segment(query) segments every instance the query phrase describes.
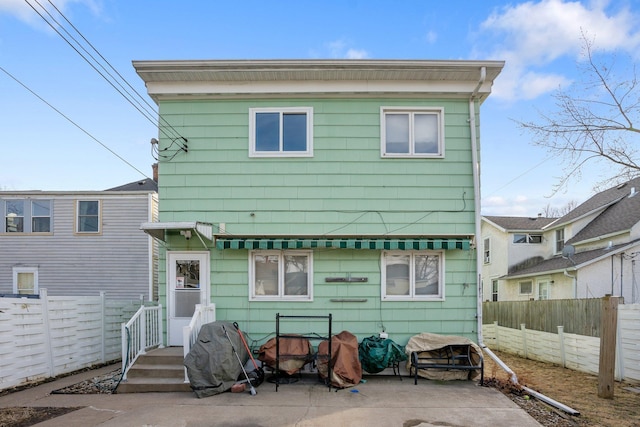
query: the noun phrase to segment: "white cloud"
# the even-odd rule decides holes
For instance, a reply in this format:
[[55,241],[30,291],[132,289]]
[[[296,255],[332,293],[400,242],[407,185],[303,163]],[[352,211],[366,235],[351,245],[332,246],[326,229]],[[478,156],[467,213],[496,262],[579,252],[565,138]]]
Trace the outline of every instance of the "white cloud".
[[429,31],[425,36],[425,40],[429,45],[435,44],[438,38],[438,34],[433,31]]
[[340,39],[325,44],[325,50],[327,50],[330,58],[351,59],[365,59],[369,57],[369,54],[366,50],[349,47],[345,40]]
[[595,38],[595,48],[608,51],[617,50],[635,52],[640,45],[640,31],[637,23],[639,16],[624,8],[608,12],[609,2],[602,0],[588,3],[575,1],[553,0],[542,0],[537,2],[530,1],[516,5],[510,5],[493,12],[481,25],[479,39],[493,44],[491,58],[506,60],[505,69],[494,85],[494,95],[505,100],[531,99],[569,83],[568,77],[547,70],[554,61],[568,57],[579,59],[583,45],[582,34]]

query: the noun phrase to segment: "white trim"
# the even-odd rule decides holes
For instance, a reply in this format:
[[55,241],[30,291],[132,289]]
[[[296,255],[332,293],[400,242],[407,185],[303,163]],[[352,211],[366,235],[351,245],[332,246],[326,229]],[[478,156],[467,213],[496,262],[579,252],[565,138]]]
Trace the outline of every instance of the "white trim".
[[[249,157],[313,157],[313,107],[267,107],[265,108],[249,108]],[[256,113],[279,113],[280,117],[279,131],[279,151],[256,151]],[[285,113],[304,113],[306,116],[306,151],[283,151],[283,125],[282,121]]]
[[13,294],[19,294],[18,283],[18,273],[33,273],[34,285],[33,294],[39,294],[38,271],[38,267],[13,267]]
[[[309,302],[313,302],[313,251],[303,250],[250,250],[248,258],[248,287],[249,301],[280,301]],[[284,295],[285,279],[285,265],[284,256],[307,256],[307,295]],[[259,295],[256,291],[256,277],[255,264],[254,260],[256,255],[271,256],[277,256],[278,260],[277,275],[277,295]]]
[[[445,301],[445,255],[444,251],[392,251],[382,251],[380,264],[381,268],[381,297],[383,301]],[[415,264],[415,257],[423,255],[438,255],[438,295],[416,295]],[[409,262],[408,295],[401,295],[387,294],[386,274],[388,262],[386,257],[390,255],[396,255],[409,256],[410,260]]]
[[[380,154],[382,158],[445,158],[445,142],[444,107],[418,107],[412,106],[408,107],[392,106],[380,106]],[[416,113],[420,114],[432,114],[436,116],[437,122],[437,142],[438,148],[437,153],[415,153],[414,129],[413,120],[410,120],[409,125],[410,140],[408,153],[386,153],[386,118],[387,114],[398,114],[401,113],[407,113],[411,119]]]

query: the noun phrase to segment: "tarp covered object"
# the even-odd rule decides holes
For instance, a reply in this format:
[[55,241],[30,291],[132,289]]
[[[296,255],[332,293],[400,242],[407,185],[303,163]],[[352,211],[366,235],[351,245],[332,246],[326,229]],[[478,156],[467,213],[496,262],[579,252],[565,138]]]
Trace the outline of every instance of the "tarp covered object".
[[[362,374],[362,367],[359,358],[357,337],[346,330],[331,337],[331,385],[338,388],[344,388],[356,385],[361,382]],[[322,341],[318,347],[318,372],[322,378],[326,379],[328,376],[327,354],[329,341]]]
[[[286,337],[280,337],[279,342],[279,370],[285,374],[292,375],[299,371],[305,364],[312,360],[313,349],[308,339],[301,337],[292,338],[290,334]],[[258,359],[268,366],[274,369],[276,368],[276,338],[272,338],[260,347],[259,352]]]
[[240,338],[238,330],[234,327],[233,323],[217,321],[202,326],[196,341],[191,348],[184,361],[191,387],[198,398],[212,396],[229,390],[233,384],[237,382],[239,377],[243,376],[242,369],[224,332],[223,324],[241,360],[245,365],[249,357]]
[[[422,333],[411,337],[405,348],[405,353],[408,357],[406,368],[411,373],[411,353],[415,351],[422,352],[434,351],[442,348],[448,345],[461,344],[471,344],[471,359],[474,365],[478,365],[480,363],[482,352],[481,348],[465,337],[457,336],[442,335],[430,333]],[[475,379],[480,376],[480,372],[476,370],[471,371],[471,375],[469,377],[469,371],[463,370],[425,369],[420,369],[417,374],[421,377],[433,380],[460,380]]]
[[376,335],[363,339],[359,346],[359,357],[363,370],[369,373],[373,374],[381,372],[385,369],[407,359],[403,348],[392,340],[388,338],[381,338]]

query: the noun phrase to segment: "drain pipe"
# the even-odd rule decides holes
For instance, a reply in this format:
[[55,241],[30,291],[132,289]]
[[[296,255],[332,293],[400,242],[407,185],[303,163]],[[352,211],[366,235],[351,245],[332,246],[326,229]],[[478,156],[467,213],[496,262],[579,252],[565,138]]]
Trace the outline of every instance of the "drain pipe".
[[[506,371],[509,376],[512,383],[519,386],[517,375],[484,344],[482,332],[482,283],[481,268],[482,270],[481,258],[478,254],[480,245],[481,234],[480,187],[480,165],[478,159],[478,147],[476,131],[475,106],[475,101],[478,93],[486,78],[486,67],[481,67],[480,72],[480,78],[477,85],[469,99],[469,106],[470,120],[469,118],[473,168],[474,198],[475,220],[475,235],[477,282],[477,336],[478,344],[492,359],[496,364]],[[579,412],[550,398],[527,387],[520,385],[525,392],[546,403],[572,415],[579,415]]]

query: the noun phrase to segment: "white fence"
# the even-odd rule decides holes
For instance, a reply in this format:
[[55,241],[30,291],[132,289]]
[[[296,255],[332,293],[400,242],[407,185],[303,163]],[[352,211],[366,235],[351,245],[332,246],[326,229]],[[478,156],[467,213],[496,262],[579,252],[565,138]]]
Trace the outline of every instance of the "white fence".
[[47,296],[46,290],[42,289],[40,298],[0,298],[0,390],[35,382],[88,367],[116,361],[121,358],[121,324],[129,319],[141,305],[142,301],[126,301],[106,299],[104,293],[97,297],[69,296]]
[[[523,357],[535,360],[554,363],[568,368],[597,375],[599,366],[600,338],[564,333],[562,326],[558,326],[558,334],[536,331],[527,329],[525,325],[521,325],[521,329],[504,328],[495,323],[483,325],[484,342],[490,349],[503,351]],[[618,305],[617,339],[616,348],[616,379],[625,380],[640,381],[640,304]]]

